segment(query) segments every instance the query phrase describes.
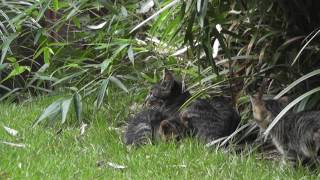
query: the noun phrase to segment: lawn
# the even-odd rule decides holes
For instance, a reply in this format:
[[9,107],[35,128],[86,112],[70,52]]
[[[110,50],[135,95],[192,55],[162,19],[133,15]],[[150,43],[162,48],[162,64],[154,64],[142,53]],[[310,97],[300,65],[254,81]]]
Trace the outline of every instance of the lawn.
[[[46,106],[60,97],[59,95],[36,98],[23,104],[1,103],[0,120],[0,179],[128,179],[247,179],[319,179],[319,174],[302,168],[294,169],[288,166],[281,169],[278,161],[261,160],[259,154],[243,155],[225,151],[208,149],[202,144],[192,139],[187,139],[177,144],[173,143],[158,143],[154,145],[147,145],[138,149],[126,147],[122,142],[121,130],[117,128],[117,122],[123,121],[134,101],[141,101],[142,95],[132,94],[125,96],[118,92],[109,97],[108,103],[97,113],[90,109],[90,104],[84,107],[84,116],[88,126],[81,136],[80,125],[75,121],[73,116],[68,121],[69,123],[62,126],[47,127],[42,124],[32,129],[32,124]],[[7,126],[18,131],[18,135],[15,137],[6,132],[3,126]],[[25,147],[17,147],[2,143],[5,141],[25,145]]]

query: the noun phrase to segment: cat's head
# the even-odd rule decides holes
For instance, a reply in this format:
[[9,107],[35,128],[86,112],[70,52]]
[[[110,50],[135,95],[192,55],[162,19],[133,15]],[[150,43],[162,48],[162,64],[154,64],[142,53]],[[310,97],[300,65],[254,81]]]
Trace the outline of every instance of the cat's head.
[[149,92],[149,93],[145,100],[145,105],[148,107],[153,108],[157,108],[161,107],[168,101],[173,99],[177,97],[183,93],[182,88],[181,82],[175,80],[174,76],[172,74],[169,70],[165,69],[164,72],[162,79],[158,83],[153,86]]
[[272,99],[267,100],[263,100],[262,95],[260,94],[252,94],[254,95],[250,95],[250,99],[252,107],[253,115],[254,118],[257,123],[261,128],[265,129],[273,120],[280,112],[286,105],[288,102],[288,97],[283,97],[276,100]]
[[192,112],[194,111],[184,110],[186,111],[182,111],[179,116],[180,116],[180,120],[181,122],[186,128],[193,129],[193,126],[191,121],[193,120],[191,119],[196,119],[200,118],[200,114],[198,113]]
[[173,118],[165,120],[164,120],[160,123],[159,132],[161,139],[165,140],[166,141],[170,141],[174,140],[178,141],[184,137],[186,132],[186,128],[184,126],[180,121],[178,118]]

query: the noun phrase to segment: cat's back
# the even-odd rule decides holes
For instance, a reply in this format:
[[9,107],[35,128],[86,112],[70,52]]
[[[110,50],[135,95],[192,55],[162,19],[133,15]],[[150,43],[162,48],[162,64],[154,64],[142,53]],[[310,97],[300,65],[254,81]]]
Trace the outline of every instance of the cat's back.
[[190,127],[193,128],[196,133],[201,139],[205,139],[207,141],[213,140],[222,137],[227,136],[234,132],[238,125],[240,121],[240,117],[235,109],[230,105],[221,99],[197,99],[182,113],[181,117],[182,121]]
[[302,111],[300,112],[290,112],[284,115],[276,125],[277,126],[283,126],[282,129],[286,129],[288,131],[292,131],[296,132],[303,131],[307,131],[312,129],[316,129],[320,128],[320,111]]
[[293,130],[299,133],[299,135],[303,135],[305,133],[310,131],[311,132],[315,131],[320,130],[320,111],[301,111],[303,112],[295,113],[291,113],[287,116],[285,117],[287,122],[284,123],[289,124],[293,124]]
[[149,140],[151,140],[154,129],[154,126],[156,126],[160,124],[161,120],[165,119],[166,117],[164,113],[159,110],[155,109],[147,109],[141,112],[140,112],[128,120],[124,135],[124,140],[125,144],[129,145],[136,144],[134,145],[139,145],[145,143]]

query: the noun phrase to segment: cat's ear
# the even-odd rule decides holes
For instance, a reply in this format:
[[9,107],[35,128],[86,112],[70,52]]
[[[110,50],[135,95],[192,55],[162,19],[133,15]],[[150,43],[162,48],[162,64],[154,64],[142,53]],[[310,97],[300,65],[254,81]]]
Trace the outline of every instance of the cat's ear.
[[260,102],[262,102],[263,101],[261,96],[257,94],[253,94],[255,95],[249,95],[251,103],[254,104]]
[[168,120],[164,120],[160,123],[160,127],[164,133],[165,131],[166,133],[166,129],[167,131],[169,127],[170,129],[170,122],[169,124]]
[[168,82],[169,81],[170,82],[174,80],[174,78],[171,72],[166,68],[165,67],[162,79],[163,81],[167,81]]
[[167,120],[163,120],[160,124],[160,128],[163,135],[167,135],[171,132],[172,126],[172,124]]

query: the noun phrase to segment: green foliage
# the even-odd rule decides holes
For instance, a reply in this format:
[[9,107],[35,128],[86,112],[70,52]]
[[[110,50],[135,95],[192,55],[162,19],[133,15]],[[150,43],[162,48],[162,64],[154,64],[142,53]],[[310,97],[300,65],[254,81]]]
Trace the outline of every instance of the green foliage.
[[[308,73],[319,71],[319,62],[315,60],[320,57],[316,40],[319,32],[315,26],[318,16],[309,2],[304,4],[301,0],[295,0],[295,3],[284,6],[284,0],[276,1],[271,0],[263,1],[254,0],[246,1],[187,0],[161,1],[73,1],[69,0],[63,1],[52,0],[32,1],[17,2],[6,1],[0,5],[1,50],[0,69],[0,100],[16,96],[34,95],[56,91],[65,91],[71,95],[60,102],[52,112],[61,113],[61,122],[65,122],[71,104],[69,99],[72,98],[78,120],[82,120],[82,101],[91,96],[95,96],[94,106],[98,111],[105,103],[110,87],[115,86],[129,93],[132,82],[138,86],[156,82],[162,68],[166,67],[174,71],[189,82],[188,87],[194,93],[194,97],[224,94],[232,97],[235,105],[247,108],[246,101],[242,101],[246,96],[242,90],[248,80],[262,75],[271,80],[268,86],[268,93],[276,94],[285,89],[280,94],[288,93],[294,98],[317,87],[317,73],[307,79]],[[318,108],[315,100],[310,98],[302,100],[299,109],[310,108]],[[307,19],[311,21],[303,30],[303,22]],[[301,9],[297,9],[296,4],[302,5]],[[299,11],[301,15],[294,15],[295,11]]]

